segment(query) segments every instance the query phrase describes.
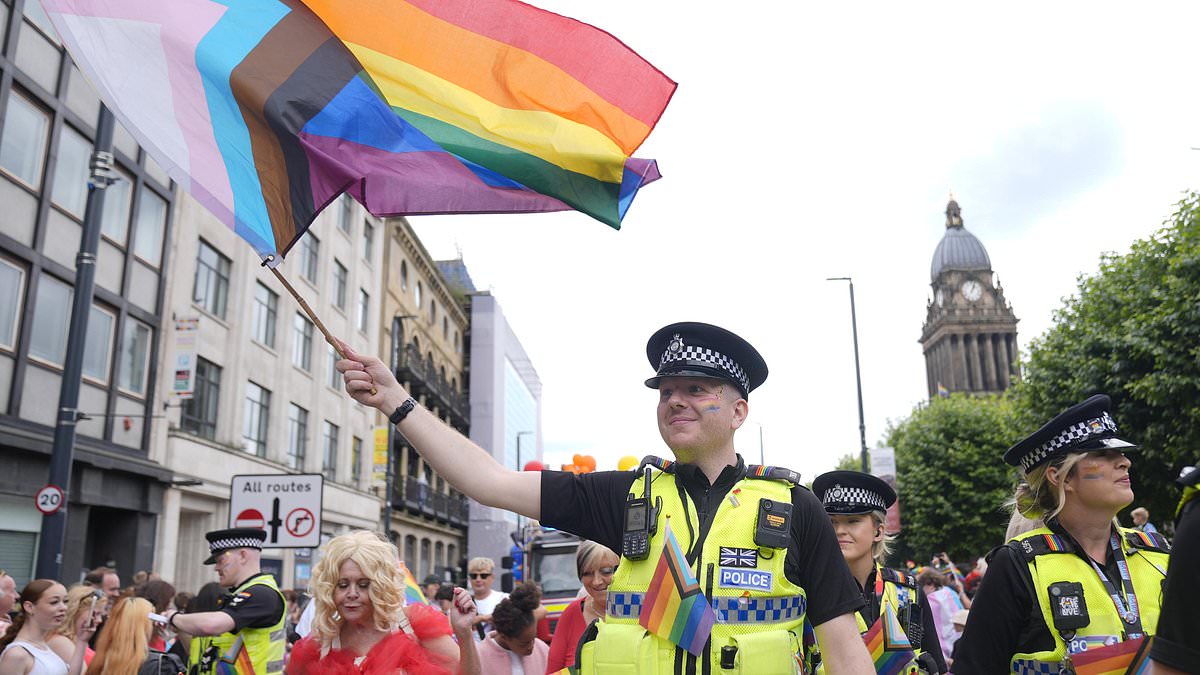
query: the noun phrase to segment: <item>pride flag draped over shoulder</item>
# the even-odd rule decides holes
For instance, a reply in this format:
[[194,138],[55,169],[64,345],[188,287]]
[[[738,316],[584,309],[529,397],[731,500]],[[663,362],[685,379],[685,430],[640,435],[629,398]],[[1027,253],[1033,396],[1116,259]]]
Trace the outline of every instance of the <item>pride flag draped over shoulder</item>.
[[402,561],[400,564],[400,570],[404,580],[405,604],[429,604],[420,585],[419,585],[411,572]]
[[543,212],[576,209],[617,228],[639,187],[660,177],[655,162],[630,157],[654,127],[677,85],[615,38],[598,28],[510,0],[41,0],[70,53],[117,117],[173,179],[267,259],[285,254],[324,206],[346,190],[377,216],[443,213]]
[[708,599],[704,596],[683,552],[671,530],[669,520],[665,526],[665,541],[663,551],[645,596],[638,623],[648,631],[679,646],[696,656],[701,655],[710,636],[715,619],[715,613]]

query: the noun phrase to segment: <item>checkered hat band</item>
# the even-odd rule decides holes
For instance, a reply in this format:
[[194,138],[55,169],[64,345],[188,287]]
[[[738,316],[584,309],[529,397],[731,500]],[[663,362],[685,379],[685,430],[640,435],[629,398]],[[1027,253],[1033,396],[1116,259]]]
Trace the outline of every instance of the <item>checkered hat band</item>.
[[823,502],[826,506],[837,505],[855,506],[860,505],[883,511],[887,510],[886,502],[882,496],[875,492],[864,488],[835,486],[825,491]]
[[210,552],[215,552],[229,549],[242,548],[252,548],[261,550],[262,546],[262,542],[255,538],[228,538],[215,540],[210,542]]
[[1099,417],[1079,422],[1072,425],[1021,458],[1021,464],[1024,471],[1028,471],[1039,464],[1052,454],[1065,447],[1073,445],[1094,436],[1099,436],[1106,433],[1117,433],[1117,426],[1109,414],[1105,412]]
[[748,376],[742,367],[729,357],[719,352],[704,347],[690,346],[686,345],[674,352],[669,348],[664,352],[660,360],[659,371],[666,366],[679,362],[684,362],[716,369],[726,373],[746,391],[750,389]]
[[[806,613],[806,600],[803,595],[792,596],[744,598],[740,597],[718,597],[711,600],[717,623],[772,623],[796,620]],[[607,610],[608,616],[620,619],[638,619],[646,594],[631,592],[609,592],[608,597]]]

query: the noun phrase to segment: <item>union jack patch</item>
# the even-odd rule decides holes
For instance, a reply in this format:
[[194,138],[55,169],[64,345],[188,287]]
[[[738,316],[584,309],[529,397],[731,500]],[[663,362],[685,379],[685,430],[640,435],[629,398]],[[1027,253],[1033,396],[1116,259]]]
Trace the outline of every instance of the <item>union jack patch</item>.
[[758,556],[757,549],[751,548],[742,548],[721,546],[719,549],[719,565],[725,567],[752,568],[756,568]]

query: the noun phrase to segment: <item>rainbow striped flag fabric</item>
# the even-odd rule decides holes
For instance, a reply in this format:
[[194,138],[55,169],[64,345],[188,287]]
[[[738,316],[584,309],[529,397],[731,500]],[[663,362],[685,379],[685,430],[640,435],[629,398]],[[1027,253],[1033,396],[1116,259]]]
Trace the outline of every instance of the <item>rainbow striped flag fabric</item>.
[[1071,660],[1077,675],[1122,675],[1146,672],[1148,668],[1146,656],[1148,650],[1141,649],[1147,641],[1143,638],[1137,638],[1116,643],[1105,647],[1091,648],[1072,655]]
[[400,562],[400,569],[404,582],[405,604],[430,604],[426,598],[422,589],[411,572],[407,567],[404,562]]
[[237,638],[226,653],[222,654],[216,662],[214,672],[218,675],[255,675],[254,668],[244,643],[243,636],[239,634]]
[[715,613],[708,599],[704,595],[672,531],[668,520],[665,526],[664,546],[653,577],[645,595],[638,623],[648,631],[679,646],[695,656],[700,656],[710,636],[715,619]]
[[871,656],[879,675],[897,675],[908,672],[916,672],[915,666],[911,668],[916,656],[893,608],[885,603],[880,617],[863,635],[863,639]]
[[75,62],[119,120],[171,177],[272,265],[290,249],[321,210],[346,191],[376,215],[581,211],[617,229],[639,187],[660,177],[655,161],[631,157],[655,126],[677,85],[614,37],[598,28],[510,0],[41,0]]

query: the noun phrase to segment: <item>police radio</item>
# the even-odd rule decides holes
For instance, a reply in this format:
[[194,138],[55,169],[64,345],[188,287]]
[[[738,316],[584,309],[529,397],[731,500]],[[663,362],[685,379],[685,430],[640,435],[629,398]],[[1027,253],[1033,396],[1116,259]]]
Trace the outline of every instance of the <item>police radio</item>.
[[633,498],[632,493],[627,499],[626,503],[621,555],[630,560],[644,560],[648,558],[650,537],[657,531],[657,516],[661,507],[661,497],[657,498],[652,507],[651,498],[651,469],[645,466],[643,478],[643,497]]

